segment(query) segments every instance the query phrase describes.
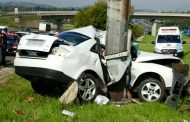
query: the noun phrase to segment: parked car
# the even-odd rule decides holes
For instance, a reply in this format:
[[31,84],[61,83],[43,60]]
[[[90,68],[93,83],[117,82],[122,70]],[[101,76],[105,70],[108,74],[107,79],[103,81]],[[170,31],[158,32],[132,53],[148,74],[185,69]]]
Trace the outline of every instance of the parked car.
[[18,48],[19,39],[17,35],[18,34],[13,33],[9,33],[9,31],[6,35],[7,39],[7,46],[6,53],[9,55],[15,55],[16,54],[17,46]]

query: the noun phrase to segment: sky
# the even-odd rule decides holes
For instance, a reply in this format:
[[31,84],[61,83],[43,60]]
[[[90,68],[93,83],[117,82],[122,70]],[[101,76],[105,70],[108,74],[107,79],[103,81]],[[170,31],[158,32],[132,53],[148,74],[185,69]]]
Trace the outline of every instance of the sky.
[[190,0],[131,0],[132,4],[134,5],[135,9],[152,9],[158,11],[190,11]]
[[[158,11],[190,11],[190,0],[131,0],[132,4],[133,6],[134,4],[135,9],[150,9]],[[78,7],[82,7],[90,5],[96,2],[98,0],[0,0],[1,2],[4,1],[17,1],[28,2],[41,3],[55,6],[60,7]]]

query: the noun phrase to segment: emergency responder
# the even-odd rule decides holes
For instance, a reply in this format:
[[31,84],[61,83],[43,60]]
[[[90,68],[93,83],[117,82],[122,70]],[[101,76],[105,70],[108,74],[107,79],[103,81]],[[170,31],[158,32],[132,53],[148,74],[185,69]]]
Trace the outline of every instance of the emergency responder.
[[6,53],[7,43],[7,39],[6,34],[3,30],[2,32],[2,36],[1,41],[3,45],[1,49],[2,49],[2,60],[1,64],[4,65],[6,65]]

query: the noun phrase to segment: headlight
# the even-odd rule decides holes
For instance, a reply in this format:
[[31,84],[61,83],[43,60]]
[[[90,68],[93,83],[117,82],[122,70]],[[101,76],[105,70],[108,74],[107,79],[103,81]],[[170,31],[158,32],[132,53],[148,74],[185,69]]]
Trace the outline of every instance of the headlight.
[[181,48],[176,51],[178,52],[182,52],[183,50],[183,48]]
[[73,52],[72,51],[68,49],[63,47],[64,46],[59,45],[61,46],[56,46],[52,48],[50,54],[60,56],[64,56],[64,57],[69,55]]

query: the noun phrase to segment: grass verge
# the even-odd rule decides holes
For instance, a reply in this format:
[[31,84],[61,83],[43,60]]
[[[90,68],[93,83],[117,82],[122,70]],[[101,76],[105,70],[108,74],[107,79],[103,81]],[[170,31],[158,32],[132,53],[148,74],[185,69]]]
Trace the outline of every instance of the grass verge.
[[[160,103],[144,103],[141,105],[132,103],[121,106],[116,106],[112,104],[107,105],[103,106],[97,105],[95,103],[82,105],[78,104],[64,105],[60,104],[57,96],[42,96],[34,92],[31,87],[30,82],[20,77],[13,73],[10,78],[10,82],[6,85],[0,85],[0,121],[4,122],[5,121],[12,121],[19,122],[23,121],[32,122],[71,122],[75,121],[80,122],[123,122],[127,121],[132,122],[182,122],[185,120],[190,121],[190,113],[185,111],[176,110],[164,104]],[[148,39],[140,43],[140,49],[145,51],[149,51],[149,52],[153,51],[153,46],[150,42],[153,40],[148,40],[153,37],[144,37]],[[190,50],[189,48],[190,44],[186,43],[184,46],[185,53],[187,53],[183,60],[190,65],[190,53],[189,55]],[[77,114],[73,117],[66,116],[61,113],[64,108]],[[185,99],[189,100],[190,98],[189,96]]]
[[[42,96],[34,92],[31,87],[29,81],[26,80],[20,77],[15,74],[13,74],[10,78],[9,84],[0,87],[0,121],[13,121],[18,122],[22,121],[41,122],[70,122],[74,121],[81,122],[97,122],[95,121],[102,122],[122,122],[126,121],[135,122],[179,122],[184,120],[190,121],[190,113],[186,112],[182,112],[175,110],[164,104],[156,103],[143,103],[142,105],[134,104],[127,104],[123,106],[116,106],[112,104],[104,106],[97,105],[93,103],[91,104],[86,104],[82,105],[78,104],[65,105],[61,105],[58,100],[58,97]],[[66,116],[61,113],[64,108],[77,114],[73,117]]]

